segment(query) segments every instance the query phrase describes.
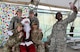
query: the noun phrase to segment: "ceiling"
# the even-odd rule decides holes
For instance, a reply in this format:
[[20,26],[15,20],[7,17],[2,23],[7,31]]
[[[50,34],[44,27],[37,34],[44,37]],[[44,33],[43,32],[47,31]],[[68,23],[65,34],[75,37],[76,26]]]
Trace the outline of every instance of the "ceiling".
[[[61,9],[62,11],[63,9],[65,10],[65,9],[70,9],[70,7],[69,4],[70,2],[75,3],[75,4],[79,10],[80,11],[80,0],[39,0],[39,5],[41,5],[41,8],[46,8],[46,7],[44,7],[44,6],[47,6],[51,8],[51,7],[57,7],[57,8],[60,8],[59,10]],[[17,3],[17,4],[25,4],[25,5],[28,5],[31,4],[31,0],[0,0],[0,1],[2,1],[2,2]],[[52,8],[54,11],[56,8]],[[36,0],[34,0],[35,2]],[[79,15],[80,15],[80,12]],[[43,7],[42,6],[43,5]],[[62,9],[62,8],[64,8]],[[40,6],[39,7],[40,7]]]
[[40,0],[40,3],[43,3],[47,5],[51,5],[61,7],[69,7],[69,2],[74,2],[74,0],[46,0],[48,1],[44,0]]
[[[80,8],[80,0],[41,0],[39,1],[40,3],[39,4],[41,5],[53,7],[63,8],[68,9],[70,8],[69,5],[70,2],[74,3],[75,1],[75,4],[79,10]],[[30,4],[30,1],[32,0],[1,0],[4,2],[16,3],[23,4]],[[33,0],[35,1],[37,0]]]

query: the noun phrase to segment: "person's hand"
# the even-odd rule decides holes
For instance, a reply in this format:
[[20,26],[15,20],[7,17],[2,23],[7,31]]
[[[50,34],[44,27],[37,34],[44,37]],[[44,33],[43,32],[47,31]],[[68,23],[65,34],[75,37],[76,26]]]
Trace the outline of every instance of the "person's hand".
[[14,52],[14,47],[15,49],[14,45],[12,48],[12,52]]
[[45,46],[49,44],[49,42],[45,42],[44,44]]
[[12,36],[13,34],[14,33],[10,30],[11,31],[7,31],[7,35]]
[[78,12],[77,7],[75,6],[73,6],[73,10],[72,8],[73,12],[79,13]]
[[42,29],[39,29],[39,32],[42,32]]
[[74,5],[71,1],[69,4],[70,6],[71,11],[72,10]]

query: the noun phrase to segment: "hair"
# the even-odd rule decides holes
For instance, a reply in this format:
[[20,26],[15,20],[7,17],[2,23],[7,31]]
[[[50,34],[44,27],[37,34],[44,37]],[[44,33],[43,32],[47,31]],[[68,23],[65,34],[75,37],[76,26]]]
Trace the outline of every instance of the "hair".
[[24,26],[20,23],[18,23],[16,24],[16,28],[17,30],[18,26],[22,27]]
[[34,14],[34,12],[35,11],[31,10],[30,9],[29,14]]
[[37,29],[39,29],[38,24],[36,22],[32,22],[31,27],[32,31],[33,29],[33,25],[37,25]]
[[35,13],[34,17],[35,15],[37,18],[38,14],[39,13]]
[[22,14],[22,9],[18,9],[16,12],[17,15],[17,12],[21,12]]
[[60,14],[61,16],[62,18],[62,16],[61,12],[57,12],[55,17],[57,20],[57,15]]

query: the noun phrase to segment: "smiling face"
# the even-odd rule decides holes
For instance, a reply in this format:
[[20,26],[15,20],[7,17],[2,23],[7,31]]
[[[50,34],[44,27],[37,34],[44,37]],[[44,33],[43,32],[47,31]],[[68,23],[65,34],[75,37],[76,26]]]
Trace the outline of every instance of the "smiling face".
[[19,32],[22,30],[22,26],[18,26],[17,29],[18,33]]
[[56,12],[56,17],[55,17],[58,21],[62,20],[62,15],[59,11],[57,14]]
[[21,23],[17,23],[17,24],[16,28],[19,33],[23,28],[23,25]]
[[34,13],[29,13],[30,18],[31,17],[34,17]]
[[38,24],[35,22],[34,21],[31,25],[31,28],[34,30],[38,29]]
[[22,9],[18,9],[16,12],[17,16],[20,17],[22,16]]
[[22,12],[17,12],[17,16],[20,17],[22,16]]
[[34,12],[35,11],[31,10],[29,11],[29,15],[31,18],[34,17]]
[[37,29],[38,27],[39,26],[35,24],[33,25],[32,26],[33,29]]

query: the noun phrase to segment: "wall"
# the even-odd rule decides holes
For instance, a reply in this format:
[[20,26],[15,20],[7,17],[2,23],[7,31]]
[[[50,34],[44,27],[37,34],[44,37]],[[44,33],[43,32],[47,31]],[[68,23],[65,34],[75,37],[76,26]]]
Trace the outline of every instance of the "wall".
[[21,16],[26,17],[28,16],[28,11],[29,11],[28,7],[23,6],[19,5],[10,4],[6,3],[0,3],[0,44],[2,44],[2,42],[8,40],[6,38],[8,37],[6,32],[7,32],[8,27],[10,23],[11,18],[14,16],[16,16],[16,14],[15,14],[17,9],[19,9],[19,8],[23,10],[23,15]]

